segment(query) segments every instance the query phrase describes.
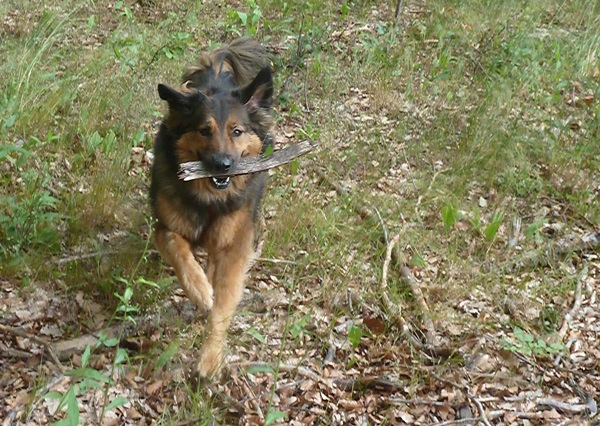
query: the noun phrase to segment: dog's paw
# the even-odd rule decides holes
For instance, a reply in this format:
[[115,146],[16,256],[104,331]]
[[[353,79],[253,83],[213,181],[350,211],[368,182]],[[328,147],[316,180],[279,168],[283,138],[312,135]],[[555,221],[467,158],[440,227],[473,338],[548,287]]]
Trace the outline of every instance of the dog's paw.
[[213,289],[211,285],[198,279],[188,278],[186,283],[182,286],[189,299],[198,307],[202,314],[207,314],[212,310],[214,299]]
[[201,349],[198,363],[196,369],[198,375],[201,380],[213,379],[220,371],[224,363],[224,351],[222,347],[204,344]]

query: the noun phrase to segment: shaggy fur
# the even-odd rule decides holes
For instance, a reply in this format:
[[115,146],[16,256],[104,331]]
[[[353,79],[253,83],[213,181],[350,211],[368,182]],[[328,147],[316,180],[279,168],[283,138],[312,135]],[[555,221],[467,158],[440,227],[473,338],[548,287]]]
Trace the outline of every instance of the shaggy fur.
[[[188,161],[202,161],[217,174],[224,173],[242,157],[260,155],[271,143],[273,81],[268,58],[263,47],[249,39],[239,39],[228,45],[201,55],[197,64],[186,71],[181,86],[177,89],[162,84],[157,87],[160,97],[168,103],[169,110],[161,125],[155,143],[150,196],[155,222],[155,243],[163,258],[173,267],[186,294],[202,311],[209,313],[205,340],[200,352],[197,368],[200,377],[211,377],[217,372],[223,360],[223,350],[228,326],[242,295],[244,279],[253,250],[255,225],[266,176],[261,173],[231,177],[206,178],[185,182],[178,179],[179,164]],[[208,262],[205,272],[194,258],[193,251],[199,245],[208,252]]]

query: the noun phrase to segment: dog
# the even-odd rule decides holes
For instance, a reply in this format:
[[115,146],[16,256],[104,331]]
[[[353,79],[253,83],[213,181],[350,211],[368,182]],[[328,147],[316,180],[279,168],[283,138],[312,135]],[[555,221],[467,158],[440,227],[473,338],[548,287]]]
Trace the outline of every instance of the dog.
[[[255,230],[266,179],[265,173],[225,176],[241,157],[261,155],[272,144],[273,80],[270,61],[265,48],[251,39],[242,38],[200,56],[197,64],[187,69],[178,89],[159,83],[158,94],[169,106],[155,140],[150,192],[150,197],[154,221],[154,242],[163,259],[173,267],[180,284],[188,297],[203,312],[208,314],[205,336],[197,361],[196,370],[200,378],[212,378],[219,370],[224,360],[224,351],[227,329],[243,293],[244,282],[254,251]],[[217,176],[184,182],[178,178],[179,164],[190,161],[200,161]],[[195,259],[193,250],[202,246],[208,254],[206,272]]]

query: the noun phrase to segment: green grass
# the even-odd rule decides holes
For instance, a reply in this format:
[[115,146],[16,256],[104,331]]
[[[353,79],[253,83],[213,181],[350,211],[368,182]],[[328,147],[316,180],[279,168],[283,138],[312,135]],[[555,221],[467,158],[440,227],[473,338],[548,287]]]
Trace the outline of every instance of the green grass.
[[[120,304],[113,294],[124,290],[117,276],[129,279],[141,309],[152,309],[171,288],[173,280],[156,254],[143,250],[148,236],[148,169],[131,156],[132,147],[151,148],[154,131],[164,109],[155,93],[158,82],[174,83],[200,50],[238,35],[251,34],[280,51],[274,60],[279,88],[286,85],[278,104],[278,127],[289,133],[318,135],[319,151],[303,159],[297,175],[282,167],[273,177],[263,210],[269,214],[263,257],[294,260],[297,286],[309,296],[311,304],[335,315],[354,315],[343,302],[350,287],[363,300],[377,300],[385,249],[383,233],[401,233],[399,249],[409,259],[418,253],[418,271],[428,283],[427,295],[433,315],[468,326],[512,329],[513,324],[469,324],[452,306],[475,290],[486,293],[492,310],[502,312],[501,302],[509,292],[520,308],[571,292],[575,282],[561,277],[560,266],[546,271],[541,287],[513,289],[501,271],[517,257],[551,244],[554,239],[541,234],[522,235],[519,252],[507,246],[510,224],[521,217],[523,230],[538,221],[564,223],[562,235],[575,227],[590,230],[600,222],[600,4],[594,0],[558,1],[435,1],[419,7],[406,6],[398,26],[391,21],[395,4],[377,5],[373,2],[284,2],[277,0],[210,5],[192,0],[183,3],[90,1],[73,6],[72,2],[52,0],[43,12],[36,1],[10,2],[1,4],[0,50],[0,166],[0,277],[23,284],[65,282],[69,291],[83,290],[106,297],[109,312]],[[212,405],[193,392],[178,416],[204,417]],[[411,311],[411,295],[392,272],[389,291],[394,301]],[[54,261],[71,254],[110,251],[108,255],[60,264]],[[257,268],[288,283],[289,268],[265,264]],[[317,169],[346,188],[350,196],[341,196],[317,177]],[[382,214],[361,219],[355,211],[363,205]],[[147,289],[137,278],[160,283],[159,289]],[[445,219],[448,205],[456,206],[452,220]],[[291,338],[287,347],[302,343]],[[164,425],[173,420],[166,413]]]

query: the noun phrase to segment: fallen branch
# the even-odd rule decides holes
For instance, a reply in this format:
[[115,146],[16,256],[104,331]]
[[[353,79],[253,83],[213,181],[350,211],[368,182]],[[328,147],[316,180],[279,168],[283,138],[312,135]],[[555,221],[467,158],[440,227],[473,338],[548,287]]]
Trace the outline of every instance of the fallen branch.
[[383,391],[391,393],[403,390],[405,386],[403,383],[379,376],[369,376],[354,378],[326,378],[314,371],[306,367],[283,364],[276,366],[263,362],[250,362],[241,362],[230,365],[239,369],[245,369],[258,368],[262,370],[269,370],[295,374],[302,377],[324,385],[330,388],[337,388],[343,391],[351,392],[355,390],[366,390],[366,389]]
[[392,253],[400,238],[400,234],[395,234],[392,238],[387,245],[386,249],[386,253],[383,265],[381,285],[382,290],[387,288],[388,271],[392,256]]
[[29,333],[19,328],[8,326],[0,323],[0,331],[14,335],[12,336],[17,336],[27,338],[32,341],[42,346],[47,354],[49,355],[53,363],[62,373],[63,367],[51,343],[43,339]]
[[585,404],[570,404],[560,401],[548,398],[538,398],[535,403],[539,406],[544,406],[552,408],[567,413],[573,414],[584,413],[589,407]]
[[279,364],[276,368],[272,366],[268,363],[262,362],[254,362],[251,361],[247,362],[243,362],[232,364],[230,365],[243,369],[257,368],[266,369],[270,369],[276,371],[291,373],[296,373],[301,376],[305,377],[316,382],[324,382],[328,380],[324,378],[315,372],[305,367],[285,364]]
[[582,293],[582,283],[586,280],[588,271],[588,267],[586,264],[583,268],[577,281],[575,292],[573,308],[565,315],[562,325],[558,333],[562,339],[566,334],[569,324],[576,315],[579,310],[581,305]]
[[298,157],[306,154],[312,151],[315,147],[315,143],[309,140],[305,140],[286,147],[280,150],[273,152],[272,155],[265,157],[245,157],[240,159],[231,170],[226,173],[217,173],[205,167],[204,163],[199,161],[193,162],[187,162],[180,165],[180,169],[179,178],[185,181],[210,177],[216,177],[233,176],[264,171],[276,167],[289,163]]
[[429,344],[436,346],[439,344],[429,308],[421,291],[419,283],[415,278],[409,268],[405,264],[400,269],[403,280],[408,284],[423,317],[423,322],[427,332],[426,337]]
[[365,377],[361,377],[350,379],[334,379],[333,384],[338,388],[343,391],[351,392],[355,391],[374,390],[391,393],[402,391],[406,385],[400,382],[377,376],[367,376]]
[[[483,407],[481,402],[471,392],[466,385],[461,385],[455,382],[441,377],[435,374],[431,374],[434,378],[440,381],[456,388],[466,393],[468,398],[474,403],[478,410],[479,414],[479,418],[474,418],[477,422],[481,422],[487,426],[491,426],[485,411]],[[463,419],[466,420],[473,420],[471,419]]]
[[600,248],[600,231],[594,231],[583,235],[581,238],[574,241],[569,241],[565,239],[560,240],[545,249],[536,251],[504,267],[508,271],[517,271],[525,269],[529,269],[540,266],[545,266],[549,265],[554,261],[564,257],[572,253],[582,253],[590,250],[594,250]]

